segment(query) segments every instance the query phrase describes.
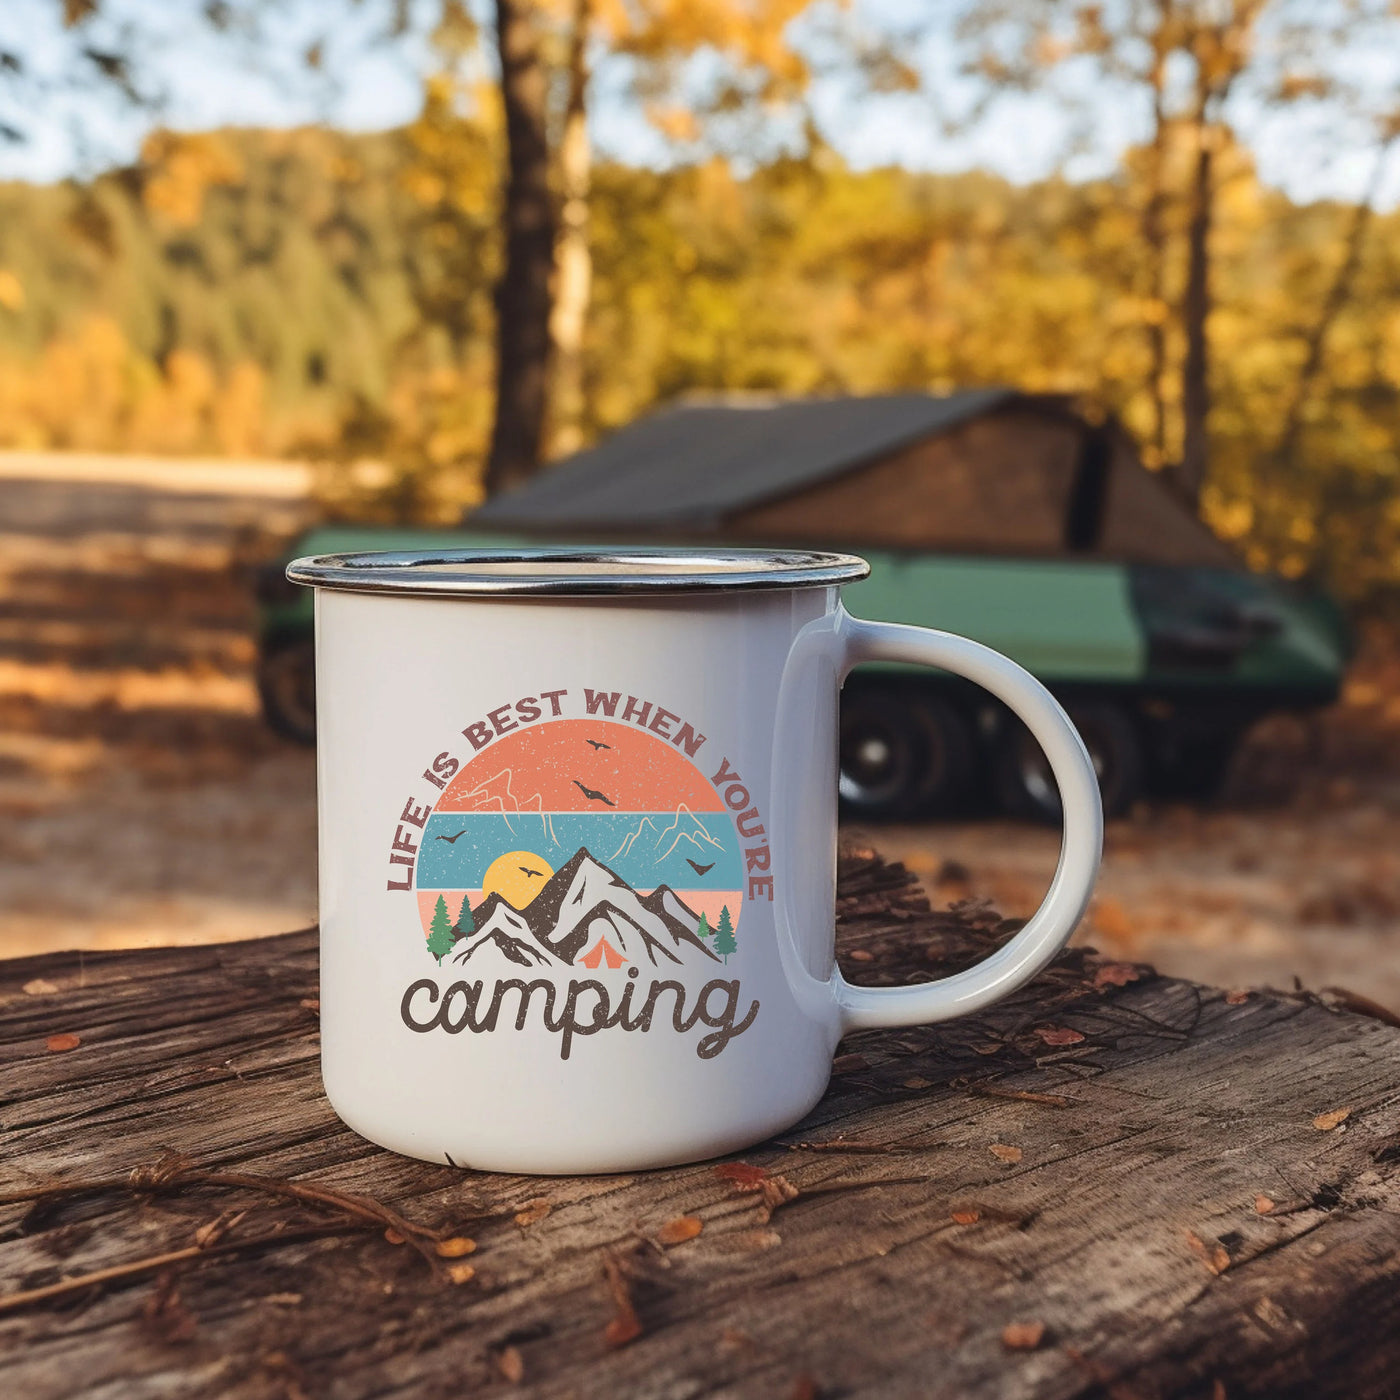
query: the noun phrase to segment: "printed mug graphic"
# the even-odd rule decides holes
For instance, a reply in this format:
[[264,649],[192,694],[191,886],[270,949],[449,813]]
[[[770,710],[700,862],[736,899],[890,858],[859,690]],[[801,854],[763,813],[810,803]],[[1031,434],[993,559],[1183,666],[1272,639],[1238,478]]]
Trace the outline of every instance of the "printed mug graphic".
[[698,767],[674,745],[636,726],[596,719],[559,719],[503,736],[460,769],[439,798],[422,833],[415,888],[428,953],[443,967],[463,965],[464,973],[513,967],[547,971],[581,968],[593,973],[637,968],[665,973],[688,969],[716,975],[736,952],[743,901],[743,860],[730,811]]
[[[417,903],[417,929],[435,975],[418,977],[402,993],[399,1018],[413,1034],[486,1035],[543,1031],[556,1037],[560,1059],[569,1060],[577,1040],[601,1034],[684,1035],[702,1060],[712,1060],[755,1023],[761,1003],[743,990],[741,913],[751,901],[773,902],[776,875],[763,819],[736,767],[722,753],[695,760],[708,739],[698,728],[660,705],[616,692],[560,688],[498,707],[460,731],[474,752],[464,764],[450,750],[437,754],[418,781],[439,790],[430,803],[410,794],[393,828],[387,886]],[[588,716],[567,713],[581,702]]]

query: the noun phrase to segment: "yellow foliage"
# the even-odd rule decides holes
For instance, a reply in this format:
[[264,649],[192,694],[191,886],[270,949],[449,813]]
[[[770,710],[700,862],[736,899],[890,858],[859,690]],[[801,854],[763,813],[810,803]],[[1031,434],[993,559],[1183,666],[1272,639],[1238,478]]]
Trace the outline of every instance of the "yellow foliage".
[[142,145],[143,199],[147,207],[179,227],[191,227],[199,221],[206,191],[212,186],[237,184],[243,177],[243,168],[235,153],[217,133],[178,133],[159,129],[147,136]]
[[24,289],[20,279],[12,270],[0,269],[0,307],[12,312],[18,312],[23,308],[25,300]]

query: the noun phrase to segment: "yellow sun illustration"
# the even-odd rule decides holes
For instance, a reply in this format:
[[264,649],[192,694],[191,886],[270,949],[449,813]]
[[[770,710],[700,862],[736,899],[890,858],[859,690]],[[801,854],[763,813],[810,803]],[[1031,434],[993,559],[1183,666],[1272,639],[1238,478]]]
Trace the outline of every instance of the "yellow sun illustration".
[[482,898],[497,893],[515,909],[522,910],[534,899],[553,872],[552,866],[541,857],[529,851],[512,851],[499,856],[489,865],[483,877]]

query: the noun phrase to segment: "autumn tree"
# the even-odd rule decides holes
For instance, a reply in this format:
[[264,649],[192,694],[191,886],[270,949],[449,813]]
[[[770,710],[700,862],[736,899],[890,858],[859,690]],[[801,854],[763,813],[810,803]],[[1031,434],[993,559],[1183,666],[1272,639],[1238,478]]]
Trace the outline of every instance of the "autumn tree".
[[[1198,508],[1209,469],[1213,374],[1211,320],[1215,303],[1214,240],[1224,157],[1235,141],[1229,104],[1247,78],[1257,105],[1285,103],[1320,93],[1316,72],[1272,71],[1259,57],[1258,41],[1266,11],[1279,25],[1291,20],[1314,70],[1320,48],[1338,43],[1345,30],[1319,10],[1292,0],[1135,0],[1118,6],[1073,0],[989,0],[968,14],[960,32],[970,48],[967,70],[990,89],[1051,92],[1077,107],[1082,129],[1100,121],[1104,86],[1144,98],[1150,121],[1137,163],[1145,169],[1139,213],[1145,264],[1137,281],[1141,323],[1148,348],[1151,419],[1147,434],[1149,460],[1168,464],[1183,496]],[[1181,346],[1174,395],[1168,390],[1170,345],[1173,328]],[[1056,82],[1071,67],[1080,75],[1077,84]],[[1182,271],[1174,297],[1170,268],[1179,261]],[[1170,428],[1173,398],[1179,431]],[[1101,82],[1083,82],[1086,70]]]
[[[683,149],[693,147],[709,120],[731,119],[738,108],[764,114],[802,90],[808,79],[807,65],[787,40],[787,27],[813,0],[779,0],[756,7],[739,0],[694,0],[682,8],[669,0],[642,0],[630,5],[605,0],[497,0],[496,25],[508,158],[502,205],[504,264],[497,290],[497,406],[486,471],[488,493],[518,485],[539,467],[547,420],[552,420],[551,451],[572,452],[584,441],[583,345],[591,293],[592,263],[589,235],[592,158],[587,119],[591,48],[626,57],[632,66],[634,95],[656,128]],[[718,61],[719,75],[706,92],[682,99],[691,60],[701,54]],[[557,199],[550,199],[552,133],[557,130]],[[551,90],[560,112],[557,122],[551,119]]]

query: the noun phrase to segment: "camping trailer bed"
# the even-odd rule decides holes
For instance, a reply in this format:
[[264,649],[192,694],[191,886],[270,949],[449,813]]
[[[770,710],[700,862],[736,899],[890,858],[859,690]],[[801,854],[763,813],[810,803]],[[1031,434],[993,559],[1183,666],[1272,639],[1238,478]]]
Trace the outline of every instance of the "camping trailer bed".
[[[1242,734],[1265,714],[1313,709],[1336,698],[1346,653],[1345,631],[1324,600],[1242,571],[1196,570],[1055,560],[998,560],[866,551],[872,576],[846,590],[847,604],[855,614],[964,633],[1010,655],[1048,684],[1079,724],[1097,764],[1108,810],[1121,813],[1143,792],[1191,798],[1210,796]],[[921,670],[879,666],[862,668],[847,682],[842,711],[842,795],[848,811],[877,819],[949,812],[981,802],[1027,817],[1054,817],[1058,799],[1039,754],[1002,706],[962,680]],[[281,562],[265,570],[260,583],[260,690],[267,719],[279,732],[304,743],[314,740],[313,613],[310,594],[283,581]],[[326,527],[301,537],[287,556],[362,550],[502,546],[524,541],[482,532]]]
[[[788,400],[749,396],[683,400],[652,412],[477,509],[463,532],[319,531],[297,543],[296,553],[574,540],[833,547],[869,558],[872,574],[845,594],[855,614],[955,631],[1003,651],[1042,679],[1070,709],[1095,759],[1108,812],[1121,813],[1144,791],[1201,798],[1218,785],[1241,734],[1263,714],[1327,705],[1338,693],[1349,652],[1348,629],[1326,596],[1251,573],[1142,460],[1122,427],[1060,396],[987,388],[946,395],[920,393]],[[870,817],[949,811],[978,796],[1021,815],[1054,818],[1059,802],[1042,757],[1002,708],[952,677],[885,667],[859,670],[847,685],[842,712],[842,792],[848,809]],[[262,684],[269,717],[278,727],[308,739],[313,726],[309,599],[295,599],[275,571],[265,581]]]

